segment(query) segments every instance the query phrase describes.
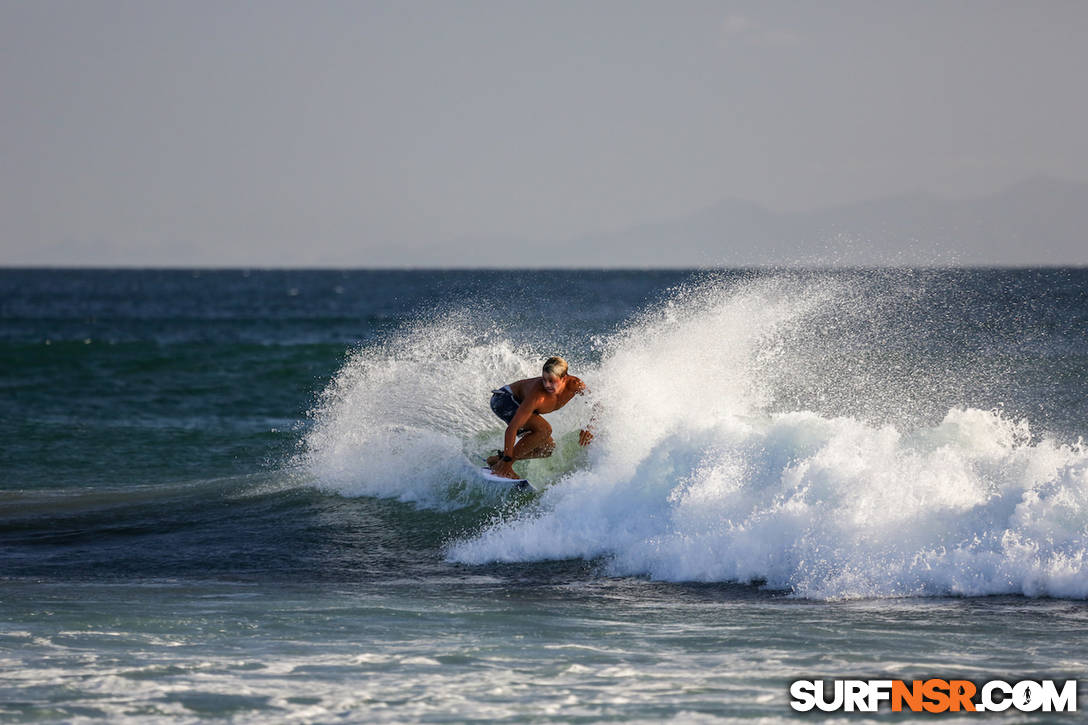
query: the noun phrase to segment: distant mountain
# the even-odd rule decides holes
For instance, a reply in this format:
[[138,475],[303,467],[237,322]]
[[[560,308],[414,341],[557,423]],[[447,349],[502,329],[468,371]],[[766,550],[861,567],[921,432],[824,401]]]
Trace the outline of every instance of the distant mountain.
[[903,195],[808,212],[778,213],[748,202],[727,200],[685,217],[635,226],[618,232],[588,236],[551,246],[567,266],[739,266],[772,264],[795,265],[1088,265],[1088,184],[1039,177],[1030,179],[989,196],[967,200],[949,200],[926,194]]

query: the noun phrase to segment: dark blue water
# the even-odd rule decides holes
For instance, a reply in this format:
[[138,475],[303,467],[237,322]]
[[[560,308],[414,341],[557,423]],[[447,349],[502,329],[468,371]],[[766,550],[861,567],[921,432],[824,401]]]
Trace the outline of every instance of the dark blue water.
[[[343,271],[19,270],[0,270],[0,557],[4,719],[32,721],[90,719],[535,720],[789,716],[787,684],[799,676],[1079,676],[1088,585],[1088,462],[1078,442],[1088,419],[1088,270],[660,271]],[[524,498],[474,484],[466,462],[503,433],[486,406],[486,390],[534,372],[541,359],[559,352],[598,394],[603,432],[587,451],[574,440],[589,411],[572,406],[554,417],[558,454],[525,469],[545,493]]]

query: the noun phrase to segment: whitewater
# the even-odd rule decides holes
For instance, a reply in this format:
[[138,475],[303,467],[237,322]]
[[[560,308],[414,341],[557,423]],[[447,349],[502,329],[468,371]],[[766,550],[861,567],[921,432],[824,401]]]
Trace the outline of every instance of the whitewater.
[[[293,463],[317,489],[345,497],[393,498],[435,512],[494,507],[486,522],[449,537],[443,549],[447,562],[464,565],[583,559],[603,576],[632,576],[672,582],[741,582],[817,600],[1011,594],[1083,599],[1088,594],[1088,462],[1077,419],[1062,418],[1059,396],[1029,395],[1025,372],[1010,365],[1007,347],[1036,339],[1013,318],[965,320],[952,303],[934,308],[927,288],[949,282],[885,271],[868,275],[703,275],[671,289],[603,335],[548,334],[547,324],[527,334],[470,301],[425,315],[350,353],[314,406]],[[472,481],[478,455],[498,446],[504,428],[486,406],[491,388],[537,374],[544,357],[563,354],[592,392],[549,417],[559,446],[552,459],[519,463],[520,470],[545,490],[536,498],[516,500]],[[577,446],[577,431],[594,413],[598,436],[585,450]]]
[[[1088,270],[890,270],[531,270],[0,270],[4,464],[0,505],[0,720],[26,722],[598,722],[778,722],[791,718],[790,684],[797,679],[1059,679],[1082,678],[1086,662],[1084,419],[1088,418]],[[502,439],[503,425],[488,409],[493,387],[538,373],[544,358],[564,355],[592,391],[548,417],[559,444],[552,458],[519,463],[541,492],[513,492],[481,484],[471,469]],[[580,448],[576,432],[597,415],[593,444]],[[1042,716],[1006,714],[1011,722],[1040,722]],[[883,722],[888,711],[850,720]]]

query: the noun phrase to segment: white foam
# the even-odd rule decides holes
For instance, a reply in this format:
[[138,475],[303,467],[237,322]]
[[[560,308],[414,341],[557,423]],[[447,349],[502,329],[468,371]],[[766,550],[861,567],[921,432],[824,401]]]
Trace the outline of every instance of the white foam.
[[[837,312],[849,306],[858,316],[881,304],[848,284],[783,277],[727,284],[712,280],[682,289],[604,342],[600,365],[577,367],[602,407],[598,436],[585,459],[571,441],[587,410],[570,406],[549,418],[557,435],[569,444],[551,461],[530,462],[552,482],[537,504],[448,547],[449,559],[470,564],[570,558],[603,559],[608,572],[677,581],[758,581],[816,598],[1016,593],[1070,597],[1088,597],[1088,455],[1080,446],[1033,435],[1028,422],[958,403],[919,425],[918,416],[943,398],[921,385],[937,379],[939,391],[956,390],[931,369],[912,378],[901,370],[849,361],[867,400],[852,407],[840,392],[850,386],[833,377],[839,350],[853,350]],[[490,388],[535,373],[546,351],[523,350],[468,317],[452,316],[411,328],[384,345],[361,350],[348,361],[314,413],[315,426],[306,439],[306,461],[322,486],[343,494],[394,497],[434,507],[463,504],[450,485],[468,480],[465,457],[498,442],[503,428],[486,406]],[[838,397],[824,407],[788,406],[789,399],[819,399],[822,390]]]
[[810,314],[835,301],[834,288],[806,289],[792,295],[776,283],[759,283],[726,290],[698,289],[638,323],[611,347],[597,372],[609,412],[587,470],[574,472],[544,495],[540,508],[496,524],[475,537],[451,545],[448,557],[463,563],[604,557],[608,572],[677,581],[758,581],[814,598],[1011,593],[1088,597],[1088,453],[1080,447],[1032,437],[1027,421],[1011,421],[994,412],[955,406],[934,426],[881,425],[850,416],[833,417],[810,411],[768,412],[782,375],[766,367],[782,356],[771,354],[783,329],[808,324]]
[[[476,538],[454,544],[449,555],[457,561],[473,563],[605,556],[611,573],[649,576],[676,581],[766,580],[767,584],[817,598],[1006,593],[1088,597],[1088,509],[1088,453],[1044,440],[1034,445],[1018,441],[1009,428],[1018,428],[991,412],[953,409],[939,426],[916,439],[906,438],[892,427],[874,428],[846,418],[826,419],[812,413],[780,414],[761,421],[731,422],[673,432],[645,454],[629,477],[615,480],[598,472],[577,473],[545,495],[543,512],[498,524]],[[965,428],[975,433],[963,440]]]

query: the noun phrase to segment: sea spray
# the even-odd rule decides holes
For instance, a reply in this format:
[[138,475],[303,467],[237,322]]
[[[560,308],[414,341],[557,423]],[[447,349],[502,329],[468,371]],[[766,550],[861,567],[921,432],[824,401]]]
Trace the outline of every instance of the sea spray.
[[[975,324],[982,337],[964,338],[953,324],[956,309],[933,307],[927,291],[948,281],[939,275],[885,273],[844,276],[793,273],[725,279],[709,275],[673,290],[589,350],[574,351],[598,412],[598,438],[585,454],[573,455],[572,437],[589,412],[584,404],[549,416],[564,453],[553,460],[526,462],[550,484],[536,504],[449,545],[448,559],[470,564],[573,558],[603,559],[607,572],[677,581],[746,581],[820,598],[1012,593],[1088,597],[1088,460],[1082,448],[1033,429],[1021,415],[998,407],[1003,371],[993,348],[1011,340]],[[393,497],[440,509],[462,505],[466,460],[501,439],[502,427],[485,406],[489,388],[532,374],[556,345],[519,345],[487,319],[467,313],[435,316],[352,355],[313,411],[314,425],[304,442],[306,461],[322,487],[346,495]]]
[[[598,371],[607,411],[591,470],[574,472],[545,495],[541,513],[506,522],[449,548],[450,559],[467,563],[603,556],[610,573],[682,581],[755,581],[813,598],[1013,593],[1084,597],[1088,590],[1088,461],[1083,449],[1033,437],[1026,420],[1013,421],[997,412],[954,406],[936,424],[918,424],[932,407],[912,397],[949,396],[958,389],[953,373],[963,374],[968,349],[939,372],[922,367],[922,352],[889,336],[895,322],[901,335],[926,320],[897,321],[894,313],[911,303],[911,288],[884,289],[873,281],[795,285],[796,279],[776,278],[724,287],[709,283],[682,290],[658,310],[643,315],[608,348]],[[835,388],[840,381],[814,379],[835,369],[883,399],[852,416],[801,410],[777,412],[793,388]],[[835,353],[863,349],[859,328],[915,355],[883,371],[851,368],[857,361],[836,359]],[[925,328],[913,337],[916,348],[933,344]],[[911,368],[924,370],[911,389]],[[971,373],[983,378],[986,367],[977,365]],[[844,404],[832,396],[828,408]]]
[[[377,343],[354,350],[309,415],[314,423],[303,439],[299,463],[321,488],[347,496],[391,497],[438,509],[477,504],[482,493],[501,494],[495,487],[480,486],[472,469],[483,464],[480,457],[500,446],[504,427],[488,408],[491,389],[510,381],[539,374],[540,358],[514,343],[480,313],[465,309],[416,322]],[[571,469],[556,470],[554,464],[577,458],[567,438],[553,461],[533,462],[540,481],[548,482]]]

